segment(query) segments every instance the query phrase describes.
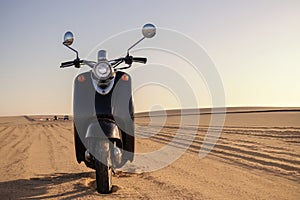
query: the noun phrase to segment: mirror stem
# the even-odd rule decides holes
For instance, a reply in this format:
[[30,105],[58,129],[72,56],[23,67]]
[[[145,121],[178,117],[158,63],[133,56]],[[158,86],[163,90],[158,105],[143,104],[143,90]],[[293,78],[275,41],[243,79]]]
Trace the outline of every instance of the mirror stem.
[[76,58],[79,59],[78,51],[69,46],[64,44],[66,47],[70,49],[76,53]]
[[128,48],[127,53],[128,55],[129,53],[129,51],[139,43],[146,38],[144,37],[142,38],[135,43],[130,47]]

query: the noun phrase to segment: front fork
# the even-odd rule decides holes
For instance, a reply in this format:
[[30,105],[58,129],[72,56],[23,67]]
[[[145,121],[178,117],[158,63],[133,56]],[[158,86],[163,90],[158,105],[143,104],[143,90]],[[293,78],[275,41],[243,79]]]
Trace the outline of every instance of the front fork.
[[113,168],[117,168],[121,165],[122,161],[122,149],[121,149],[117,146],[117,142],[114,140],[105,139],[93,138],[88,138],[88,148],[85,152],[85,160],[90,163],[95,161],[95,159],[96,159],[104,164],[106,163],[106,160],[102,161],[103,157],[101,154],[106,154],[107,151],[110,151],[111,159],[110,157],[111,162],[110,163],[112,167]]

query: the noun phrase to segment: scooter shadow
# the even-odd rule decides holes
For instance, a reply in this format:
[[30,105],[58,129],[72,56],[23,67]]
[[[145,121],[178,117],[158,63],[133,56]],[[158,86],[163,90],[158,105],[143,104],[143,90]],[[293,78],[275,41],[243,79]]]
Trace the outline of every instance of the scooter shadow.
[[[85,172],[81,173],[59,173],[44,175],[39,175],[38,177],[27,179],[22,179],[0,182],[0,199],[68,199],[83,198],[90,195],[99,195],[96,191],[96,185],[94,172]],[[114,185],[112,189],[112,193],[116,192],[119,187]]]

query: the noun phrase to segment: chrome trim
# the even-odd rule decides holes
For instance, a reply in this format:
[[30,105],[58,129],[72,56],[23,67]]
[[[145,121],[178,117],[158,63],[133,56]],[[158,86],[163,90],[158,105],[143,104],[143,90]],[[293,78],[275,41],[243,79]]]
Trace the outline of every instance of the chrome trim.
[[[113,75],[114,71],[112,67],[109,62],[105,61],[101,61],[99,62],[94,66],[92,70],[95,76],[98,80],[102,80],[103,81],[107,80],[107,77],[111,77]],[[108,70],[104,73],[106,74],[102,74],[100,71],[101,75],[98,74],[98,67],[101,65],[99,64],[104,64],[106,69]],[[106,76],[101,76],[104,75]]]
[[85,160],[89,162],[91,162],[91,156],[89,150],[86,150],[85,153]]
[[117,166],[113,166],[116,167],[118,166],[121,165],[122,159],[122,152],[120,148],[118,148],[115,144],[113,153],[114,157],[114,161],[113,163]]
[[103,89],[98,86],[98,80],[95,80],[92,73],[94,72],[91,72],[91,77],[93,84],[93,85],[95,89],[99,94],[104,95],[108,94],[112,89],[114,85],[115,77],[115,76],[111,79],[106,88]]

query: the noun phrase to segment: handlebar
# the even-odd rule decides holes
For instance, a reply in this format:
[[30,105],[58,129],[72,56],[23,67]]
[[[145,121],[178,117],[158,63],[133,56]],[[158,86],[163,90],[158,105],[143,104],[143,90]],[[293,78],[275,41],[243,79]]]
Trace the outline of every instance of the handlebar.
[[147,62],[147,58],[139,57],[134,57],[127,55],[124,59],[124,60],[126,64],[130,65],[134,62],[137,62],[145,64]]
[[67,61],[69,62],[65,62],[61,63],[60,69],[61,68],[69,67],[73,65],[74,65],[74,61]]
[[137,62],[141,63],[146,64],[147,60],[147,58],[141,57],[133,57],[132,60],[133,62]]
[[80,64],[83,63],[83,60],[81,60],[78,58],[74,59],[76,60],[61,63],[60,69],[61,68],[69,67],[74,65],[76,68],[80,68]]
[[[124,69],[126,69],[130,67],[133,62],[143,63],[144,65],[147,61],[147,58],[141,57],[134,57],[127,55],[126,57],[113,60],[112,60],[108,62],[113,62],[112,65],[114,65],[114,68],[123,62],[124,62],[130,66],[124,68]],[[73,65],[77,68],[79,68],[81,63],[89,65],[91,67],[95,67],[93,66],[97,63],[90,61],[81,60],[78,58],[74,59],[76,60],[61,63],[61,64],[60,68],[64,68],[73,66]],[[119,68],[119,69],[123,69],[123,68]]]

